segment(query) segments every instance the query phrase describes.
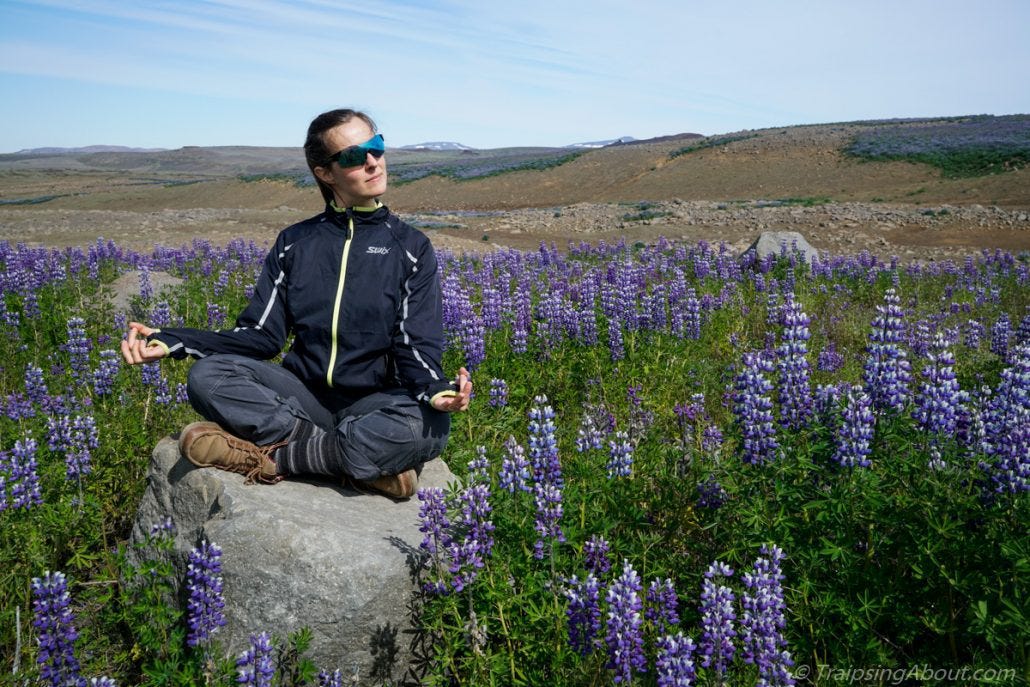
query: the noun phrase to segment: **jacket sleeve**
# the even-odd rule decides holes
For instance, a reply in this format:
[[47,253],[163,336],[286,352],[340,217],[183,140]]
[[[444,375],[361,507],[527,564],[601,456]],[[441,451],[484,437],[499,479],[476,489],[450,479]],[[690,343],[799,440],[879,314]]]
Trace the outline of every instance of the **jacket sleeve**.
[[286,308],[286,280],[288,269],[288,253],[291,246],[286,245],[281,235],[266,258],[251,301],[237,319],[234,329],[213,331],[190,328],[164,328],[148,337],[165,345],[171,358],[181,359],[189,355],[199,358],[218,353],[234,353],[258,359],[269,359],[282,352],[291,324]]
[[443,391],[454,391],[454,386],[443,373],[441,362],[444,338],[443,327],[442,301],[435,253],[427,238],[422,237],[414,255],[409,247],[405,252],[405,258],[408,262],[409,271],[403,287],[399,325],[394,333],[393,344],[393,354],[400,382],[411,390],[420,401],[428,404],[433,397]]

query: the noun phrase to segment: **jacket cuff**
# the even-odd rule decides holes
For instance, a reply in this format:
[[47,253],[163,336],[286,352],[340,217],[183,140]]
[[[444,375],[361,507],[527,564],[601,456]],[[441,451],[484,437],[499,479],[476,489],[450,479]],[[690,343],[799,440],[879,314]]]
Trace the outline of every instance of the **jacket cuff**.
[[180,359],[186,357],[186,353],[179,339],[171,334],[165,333],[160,330],[154,330],[152,334],[147,337],[148,345],[157,345],[163,348],[166,356],[175,359]]

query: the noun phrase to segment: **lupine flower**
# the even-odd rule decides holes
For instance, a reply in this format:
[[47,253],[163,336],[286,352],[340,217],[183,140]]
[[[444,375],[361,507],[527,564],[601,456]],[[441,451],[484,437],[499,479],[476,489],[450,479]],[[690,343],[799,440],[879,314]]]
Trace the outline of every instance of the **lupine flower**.
[[988,458],[980,466],[989,476],[994,493],[1023,493],[1030,490],[1030,344],[1024,344],[1017,347],[1013,353],[1013,364],[1002,371],[999,385],[984,414],[984,451]]
[[967,323],[963,342],[966,347],[971,349],[975,349],[979,348],[980,344],[986,333],[984,327],[979,321],[970,319]]
[[476,451],[476,458],[468,462],[468,471],[470,483],[481,483],[489,485],[490,481],[489,468],[489,461],[486,455],[486,446],[477,446]]
[[771,687],[787,687],[796,684],[789,670],[793,664],[783,633],[786,623],[785,614],[786,606],[783,596],[781,564],[784,554],[777,546],[762,546],[760,557],[754,563],[752,572],[745,573],[743,577],[744,584],[747,589],[742,598],[741,637],[744,662],[757,666],[759,673],[759,685]]
[[111,678],[104,676],[102,677],[96,677],[90,678],[89,687],[117,687],[117,683]]
[[139,286],[140,296],[144,303],[148,302],[154,295],[149,273],[148,265],[144,264],[140,266],[139,277]]
[[494,542],[492,534],[495,528],[492,521],[488,519],[492,509],[489,503],[490,492],[488,484],[476,483],[463,489],[459,497],[462,513],[457,525],[465,535],[460,541],[456,539],[451,541],[448,551],[451,562],[449,570],[452,574],[451,582],[456,592],[460,592],[477,578],[477,571],[485,565],[485,559],[490,556]]
[[872,401],[861,387],[855,386],[847,391],[846,405],[843,411],[842,422],[836,433],[836,449],[832,459],[843,467],[870,467],[871,461],[867,458],[871,451],[875,419],[872,410]]
[[706,668],[711,667],[717,675],[723,676],[735,653],[733,638],[737,634],[733,628],[736,617],[734,610],[735,596],[730,588],[720,584],[718,578],[733,576],[733,570],[723,563],[717,561],[712,563],[704,574],[701,597],[702,633],[699,648],[702,656],[701,665]]
[[251,646],[245,651],[240,654],[236,661],[237,673],[238,673],[237,684],[255,687],[271,687],[275,673],[274,649],[267,631],[251,636]]
[[602,448],[604,440],[604,434],[601,429],[597,426],[596,420],[587,407],[582,418],[576,442],[577,451],[581,453],[590,450],[594,450]]
[[187,605],[188,625],[187,644],[192,647],[205,644],[218,629],[226,624],[222,591],[221,562],[221,548],[204,540],[199,548],[193,548],[188,555],[187,586],[190,596]]
[[608,604],[606,642],[609,656],[607,667],[614,672],[614,682],[631,683],[635,672],[642,672],[646,670],[646,660],[644,654],[641,612],[642,604],[640,593],[642,588],[639,577],[627,559],[623,565],[623,572],[609,587],[607,593]]
[[16,441],[14,447],[9,451],[0,451],[0,473],[7,472],[6,476],[0,474],[0,512],[8,508],[27,509],[43,503],[38,475],[36,458],[37,444],[30,436]]
[[688,289],[684,309],[684,318],[683,335],[688,339],[696,340],[700,339],[702,321],[701,320],[701,304],[694,289]]
[[581,582],[576,575],[566,581],[563,592],[569,604],[566,612],[570,645],[582,656],[586,656],[596,648],[601,628],[601,613],[599,603],[599,580],[589,571]]
[[608,326],[608,341],[611,360],[615,361],[622,360],[625,356],[621,323],[617,320],[610,319]]
[[432,559],[437,579],[425,584],[423,589],[432,593],[443,593],[447,590],[444,581],[440,578],[443,566],[441,556],[451,546],[450,523],[447,513],[446,498],[443,489],[438,487],[418,488],[417,495],[420,505],[419,515],[420,525],[419,530],[425,535],[419,546],[428,553]]
[[152,524],[149,530],[149,536],[160,538],[172,535],[175,533],[175,528],[174,523],[171,517],[167,516],[164,520]]
[[65,415],[48,418],[48,448],[52,451],[64,454],[67,479],[76,479],[91,473],[91,450],[99,447],[98,432],[94,419],[90,415],[70,417]]
[[611,562],[609,558],[609,553],[610,547],[609,543],[602,535],[594,534],[584,544],[583,552],[585,559],[585,566],[588,571],[597,575],[605,575],[611,568]]
[[668,633],[672,626],[679,624],[678,605],[678,597],[671,579],[666,578],[665,580],[656,579],[652,581],[648,588],[647,595],[647,605],[645,611],[645,617],[654,624],[660,634]]
[[723,505],[727,499],[727,493],[720,483],[716,480],[714,476],[709,475],[705,480],[697,484],[697,493],[698,491],[697,505],[703,508],[716,509]]
[[904,352],[900,347],[903,337],[902,313],[899,305],[900,300],[893,289],[888,289],[885,295],[885,304],[876,308],[879,314],[873,320],[867,361],[865,365],[863,377],[866,390],[872,400],[876,409],[901,411],[909,399],[910,365]]
[[36,661],[41,665],[41,678],[54,687],[80,687],[86,683],[79,675],[80,665],[74,654],[74,646],[78,636],[74,623],[75,619],[70,609],[70,596],[67,589],[67,582],[64,573],[47,571],[42,578],[32,578],[32,584],[34,619],[32,623],[38,634],[39,653]]
[[490,385],[489,404],[491,407],[498,408],[506,407],[508,403],[508,386],[504,379],[492,378]]
[[608,441],[609,447],[609,459],[606,465],[607,474],[609,478],[622,477],[628,477],[632,476],[633,456],[633,449],[629,442],[627,432],[615,432],[614,437]]
[[25,392],[30,402],[39,406],[45,409],[49,404],[50,397],[44,376],[43,370],[37,366],[30,364],[26,367],[24,378]]
[[745,462],[757,465],[773,460],[779,447],[773,426],[772,401],[769,395],[773,387],[764,374],[772,372],[772,365],[763,354],[748,352],[743,355],[743,368],[737,377],[735,386],[734,411],[743,434],[743,454],[742,458]]
[[[151,311],[149,320],[153,327],[158,328],[169,326],[172,324],[172,318],[170,304],[166,301],[160,301],[154,305]],[[124,329],[124,327],[119,327],[119,329]]]
[[642,387],[638,385],[631,385],[627,390],[627,399],[630,404],[629,435],[632,436],[635,442],[639,441],[642,436],[647,429],[654,422],[653,412],[644,409],[642,400],[638,394]]
[[560,542],[566,541],[559,523],[562,515],[562,490],[564,483],[555,436],[554,413],[545,396],[539,396],[534,399],[534,404],[529,413],[529,451],[537,513],[535,528],[539,536],[534,546],[534,558],[543,559],[544,538]]
[[1003,360],[1007,360],[1009,349],[1009,342],[1011,335],[1011,322],[1008,314],[1003,312],[991,327],[991,340],[990,351]]
[[959,407],[963,399],[954,371],[955,360],[942,335],[937,333],[928,356],[928,363],[923,370],[924,380],[917,395],[913,416],[926,432],[940,436],[950,436],[955,431]]
[[657,683],[658,687],[692,687],[696,680],[696,669],[693,659],[693,655],[696,648],[692,639],[680,632],[673,635],[662,635],[657,641],[657,654],[656,663]]
[[343,687],[343,678],[340,670],[336,669],[332,674],[324,670],[320,671],[317,678],[318,682],[317,683],[318,687]]
[[807,342],[810,337],[809,327],[810,318],[805,314],[792,294],[788,293],[781,313],[783,328],[781,343],[777,349],[777,365],[779,372],[780,421],[786,428],[799,429],[808,425],[812,414],[812,395],[809,379],[810,375],[807,357]]
[[223,324],[226,316],[225,313],[219,304],[209,302],[207,305],[207,325],[209,329],[219,329]]
[[499,472],[499,488],[513,494],[516,490],[525,491],[530,491],[529,480],[530,480],[529,463],[525,456],[524,448],[516,441],[515,436],[510,436],[505,442],[505,454]]
[[76,381],[83,381],[89,373],[89,353],[91,349],[91,344],[85,333],[85,322],[82,318],[74,317],[67,320],[67,343],[62,347],[69,355],[70,368]]
[[100,352],[100,362],[98,368],[93,371],[93,390],[95,395],[99,397],[105,396],[109,394],[113,391],[114,387],[115,378],[120,368],[121,358],[117,351],[108,349]]
[[817,360],[817,368],[822,371],[831,372],[837,372],[844,364],[844,357],[836,349],[835,343],[831,342],[819,353]]

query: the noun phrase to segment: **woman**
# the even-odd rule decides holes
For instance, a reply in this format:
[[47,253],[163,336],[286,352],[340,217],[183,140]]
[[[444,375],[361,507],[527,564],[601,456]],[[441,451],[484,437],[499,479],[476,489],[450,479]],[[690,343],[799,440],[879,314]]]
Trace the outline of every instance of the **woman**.
[[[321,114],[311,122],[304,148],[307,162],[327,203],[325,212],[283,230],[267,257],[253,297],[232,330],[210,331],[186,328],[154,329],[134,321],[120,347],[128,364],[148,363],[167,356],[198,358],[189,372],[187,388],[191,404],[206,420],[188,425],[180,436],[180,451],[191,463],[246,474],[249,481],[273,483],[291,475],[314,474],[334,476],[402,500],[414,495],[421,465],[444,450],[449,430],[449,413],[467,410],[473,385],[463,367],[453,383],[442,374],[442,310],[435,254],[427,238],[388,210],[378,199],[387,189],[385,145],[369,115],[342,108]],[[280,366],[266,361],[280,353],[291,333],[294,339]]]

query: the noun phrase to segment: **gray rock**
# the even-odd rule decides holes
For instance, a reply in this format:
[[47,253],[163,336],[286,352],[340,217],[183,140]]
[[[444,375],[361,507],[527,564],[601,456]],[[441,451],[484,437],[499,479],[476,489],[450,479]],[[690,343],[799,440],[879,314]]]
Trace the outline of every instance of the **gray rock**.
[[[176,585],[184,586],[188,552],[204,538],[221,547],[226,621],[216,636],[221,647],[234,657],[249,646],[251,635],[263,631],[281,638],[306,626],[314,632],[309,655],[319,668],[361,675],[361,684],[377,684],[420,674],[416,662],[417,637],[410,610],[417,591],[415,576],[420,559],[417,498],[397,503],[383,496],[363,494],[330,482],[290,479],[275,485],[245,485],[243,476],[210,468],[198,469],[181,457],[175,439],[165,437],[154,450],[146,490],[133,528],[132,542],[143,542],[152,525],[171,517],[175,527]],[[427,462],[420,476],[420,486],[445,486],[455,478],[441,459]]]
[[[111,290],[110,300],[116,311],[125,313],[136,320],[143,319],[148,315],[142,312],[133,303],[133,298],[140,296],[140,270],[132,270],[124,273],[108,286]],[[183,284],[184,280],[161,271],[149,272],[149,279],[154,294],[159,294],[165,287],[176,288]]]
[[818,260],[818,251],[808,243],[800,232],[786,231],[765,231],[759,236],[744,253],[751,251],[755,253],[758,261],[770,254],[780,255],[781,247],[785,245],[788,251],[797,250],[802,254],[806,262],[810,264]]

